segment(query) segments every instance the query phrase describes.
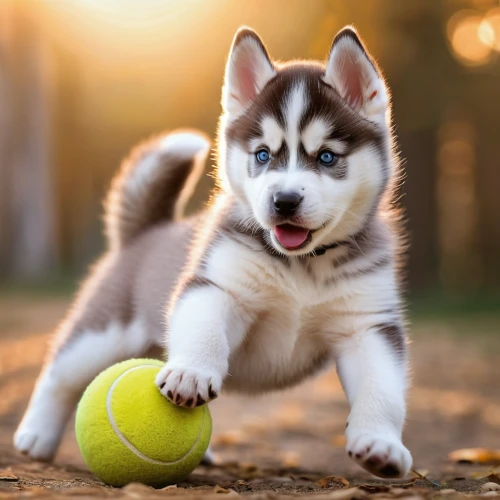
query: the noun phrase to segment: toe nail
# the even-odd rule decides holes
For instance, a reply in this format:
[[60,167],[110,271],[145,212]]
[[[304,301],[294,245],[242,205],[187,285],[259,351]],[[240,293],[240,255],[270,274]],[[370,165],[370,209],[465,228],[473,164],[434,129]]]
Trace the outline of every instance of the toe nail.
[[160,389],[163,389],[166,383],[164,382],[160,385]]
[[193,398],[189,398],[186,402],[186,406],[191,407],[193,403]]
[[173,393],[169,390],[167,393],[167,397],[170,399],[173,399]]

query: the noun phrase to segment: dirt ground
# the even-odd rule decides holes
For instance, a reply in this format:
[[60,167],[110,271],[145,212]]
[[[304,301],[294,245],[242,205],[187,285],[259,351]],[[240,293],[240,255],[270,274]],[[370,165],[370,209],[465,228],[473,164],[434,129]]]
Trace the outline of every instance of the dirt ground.
[[[379,481],[363,471],[345,455],[343,434],[348,408],[335,373],[330,371],[287,392],[252,399],[224,396],[211,405],[214,427],[213,444],[220,466],[198,467],[185,483],[158,491],[136,483],[120,489],[105,486],[88,472],[78,450],[72,424],[68,429],[58,456],[53,464],[32,462],[12,450],[12,435],[26,405],[45,352],[49,334],[66,309],[69,300],[60,298],[31,298],[7,295],[0,297],[0,498],[48,497],[111,498],[201,497],[205,498],[247,496],[263,499],[310,495],[319,498],[345,499],[371,497],[382,498],[451,498],[465,494],[496,496],[485,483],[499,482],[500,458],[490,457],[489,463],[462,464],[449,461],[448,454],[456,449],[478,447],[500,450],[500,314],[461,315],[454,317],[416,320],[412,328],[413,387],[410,393],[405,441],[414,456],[414,467],[422,476],[399,481]],[[332,476],[345,479],[323,479]]]

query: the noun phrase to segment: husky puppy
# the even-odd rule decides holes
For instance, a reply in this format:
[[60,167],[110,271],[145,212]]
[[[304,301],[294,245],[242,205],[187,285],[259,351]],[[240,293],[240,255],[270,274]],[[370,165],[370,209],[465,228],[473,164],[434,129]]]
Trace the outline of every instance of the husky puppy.
[[394,151],[388,91],[379,70],[355,31],[347,26],[335,36],[326,64],[298,61],[283,64],[272,61],[257,33],[245,27],[239,30],[234,39],[226,67],[218,145],[218,187],[207,210],[192,218],[182,218],[183,210],[202,171],[210,144],[200,133],[183,131],[167,134],[142,145],[126,160],[107,197],[105,219],[109,248],[92,271],[67,316],[58,329],[54,345],[14,439],[16,448],[36,459],[51,459],[57,450],[63,430],[84,388],[101,370],[118,361],[144,355],[152,346],[167,343],[168,360],[155,381],[162,394],[177,406],[194,407],[216,399],[222,388],[252,394],[293,386],[334,361],[351,408],[346,427],[346,453],[367,470],[381,477],[402,477],[409,471],[413,459],[401,441],[407,384],[407,346],[397,267],[402,246],[392,194],[398,181],[398,161]]

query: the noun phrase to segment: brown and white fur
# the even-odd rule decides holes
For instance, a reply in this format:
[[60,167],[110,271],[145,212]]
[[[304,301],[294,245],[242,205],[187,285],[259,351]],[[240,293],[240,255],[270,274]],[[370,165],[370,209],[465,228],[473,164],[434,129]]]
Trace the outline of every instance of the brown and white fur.
[[222,388],[247,393],[261,393],[294,385],[334,361],[351,408],[346,430],[348,455],[369,471],[383,477],[402,477],[411,469],[412,457],[401,441],[407,384],[407,348],[397,268],[401,245],[392,196],[398,177],[398,162],[394,152],[388,92],[380,72],[354,30],[347,27],[336,35],[326,65],[309,62],[273,63],[256,33],[244,27],[235,36],[226,69],[218,150],[218,187],[209,208],[195,217],[182,219],[182,211],[202,170],[210,146],[207,140],[196,132],[175,132],[146,143],[127,160],[113,183],[106,205],[106,226],[110,248],[97,264],[57,333],[53,351],[40,376],[27,411],[15,435],[15,447],[36,459],[50,459],[55,454],[65,425],[86,385],[104,368],[123,359],[143,356],[151,347],[166,342],[168,361],[155,380],[161,392],[176,405],[192,407],[216,399]]

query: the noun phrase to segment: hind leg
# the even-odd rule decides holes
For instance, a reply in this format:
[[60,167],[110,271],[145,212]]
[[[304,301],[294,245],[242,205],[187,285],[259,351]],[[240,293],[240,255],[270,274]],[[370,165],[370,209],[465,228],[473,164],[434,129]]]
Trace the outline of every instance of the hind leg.
[[86,386],[103,370],[114,363],[133,357],[139,357],[145,353],[149,344],[138,320],[124,328],[117,322],[112,322],[105,329],[98,331],[90,329],[74,332],[67,339],[57,350],[43,369],[38,379],[27,410],[14,437],[14,444],[17,449],[35,459],[42,460],[51,460],[57,451],[65,426]]
[[82,288],[74,305],[56,333],[53,349],[38,379],[28,407],[14,437],[14,444],[17,449],[35,459],[50,460],[55,455],[65,427],[83,391],[96,375],[109,366],[122,360],[143,355],[154,342],[152,329],[145,326],[130,305],[132,301],[130,297],[132,276],[126,274],[127,262],[122,253],[110,253],[105,255],[93,270],[90,277]]

